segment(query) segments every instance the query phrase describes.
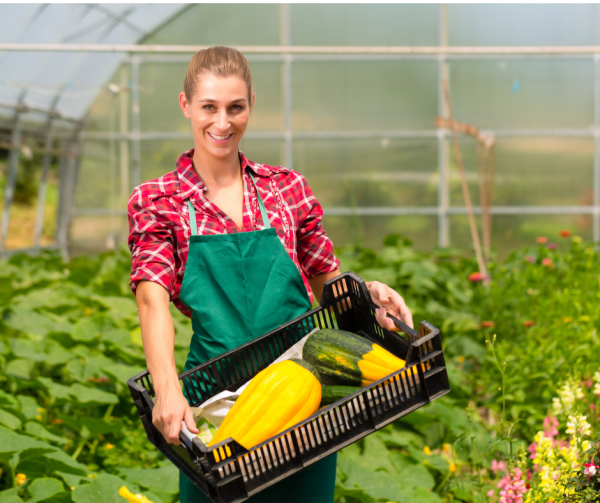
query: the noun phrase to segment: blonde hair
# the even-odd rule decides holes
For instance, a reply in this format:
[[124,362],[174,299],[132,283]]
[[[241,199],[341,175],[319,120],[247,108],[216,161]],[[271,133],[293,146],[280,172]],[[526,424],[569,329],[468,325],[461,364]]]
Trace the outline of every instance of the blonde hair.
[[223,46],[215,46],[202,50],[196,53],[188,65],[184,81],[183,88],[186,98],[190,103],[196,91],[196,84],[199,77],[204,73],[211,73],[220,77],[238,76],[245,82],[248,90],[248,98],[249,104],[251,104],[252,90],[252,81],[250,69],[247,61],[243,54],[235,49]]

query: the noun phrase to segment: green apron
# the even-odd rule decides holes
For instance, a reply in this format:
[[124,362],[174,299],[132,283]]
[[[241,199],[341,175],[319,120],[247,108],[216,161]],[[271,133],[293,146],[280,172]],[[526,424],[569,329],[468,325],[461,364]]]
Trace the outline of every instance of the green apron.
[[[193,333],[190,350],[185,366],[185,371],[250,341],[307,312],[311,306],[302,278],[269,222],[266,211],[250,172],[265,229],[251,232],[198,236],[195,209],[188,199],[191,230],[188,257],[180,294],[181,301],[191,311]],[[253,503],[329,503],[333,501],[336,470],[336,455],[334,454],[279,482],[247,500]],[[209,498],[184,475],[180,473],[180,503],[210,502]]]

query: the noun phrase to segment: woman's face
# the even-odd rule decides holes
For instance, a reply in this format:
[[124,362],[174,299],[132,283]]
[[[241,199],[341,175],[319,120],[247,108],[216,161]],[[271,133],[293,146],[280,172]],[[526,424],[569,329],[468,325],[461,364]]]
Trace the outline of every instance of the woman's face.
[[196,86],[195,94],[190,102],[186,99],[185,94],[181,93],[179,98],[180,106],[186,118],[190,119],[194,137],[194,144],[196,152],[220,159],[225,159],[230,156],[237,156],[238,146],[247,126],[253,104],[248,102],[248,89],[243,79],[237,76],[220,77],[210,73],[206,73],[199,76]]

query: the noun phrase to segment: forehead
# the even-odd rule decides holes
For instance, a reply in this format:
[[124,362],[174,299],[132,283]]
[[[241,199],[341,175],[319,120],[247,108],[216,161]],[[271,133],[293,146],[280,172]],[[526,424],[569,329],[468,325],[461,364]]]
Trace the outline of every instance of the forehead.
[[241,77],[234,75],[224,77],[210,73],[202,73],[197,77],[195,94],[194,99],[229,100],[247,99],[248,91],[246,83]]

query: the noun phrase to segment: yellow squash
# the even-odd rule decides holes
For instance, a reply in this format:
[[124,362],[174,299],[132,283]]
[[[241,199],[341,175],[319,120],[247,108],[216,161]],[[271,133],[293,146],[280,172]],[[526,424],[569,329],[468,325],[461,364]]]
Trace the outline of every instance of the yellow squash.
[[208,446],[212,446],[230,437],[248,449],[264,441],[282,431],[307,418],[318,410],[321,399],[321,386],[318,372],[306,361],[291,359],[270,366],[258,373],[236,401]]

